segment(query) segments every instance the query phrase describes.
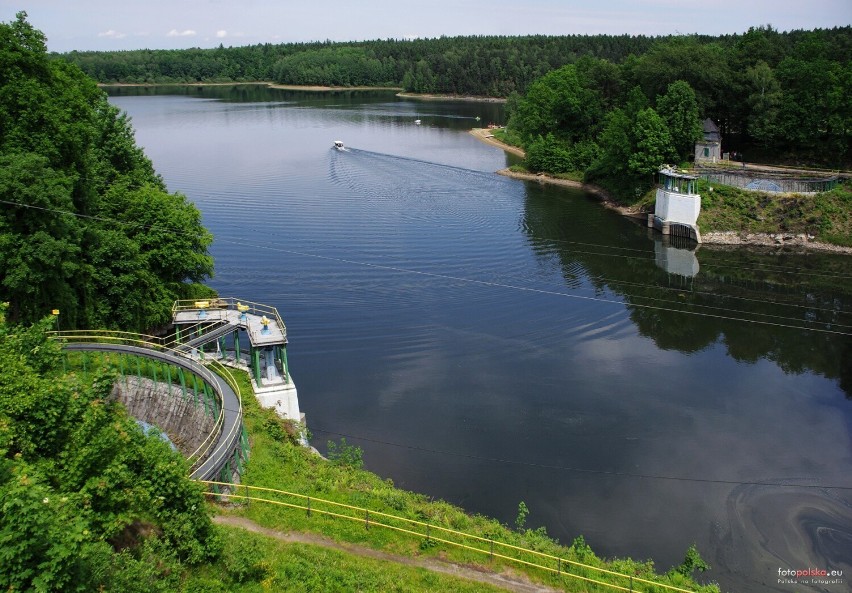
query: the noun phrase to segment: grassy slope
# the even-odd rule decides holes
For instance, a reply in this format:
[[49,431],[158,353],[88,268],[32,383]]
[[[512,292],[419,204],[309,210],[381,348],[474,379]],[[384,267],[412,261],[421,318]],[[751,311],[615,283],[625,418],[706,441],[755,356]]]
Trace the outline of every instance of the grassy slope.
[[504,591],[495,587],[435,573],[425,569],[398,565],[315,546],[277,541],[271,538],[234,528],[223,528],[225,544],[223,558],[220,562],[193,570],[184,581],[183,590],[189,593],[221,593],[224,584],[228,585],[226,590],[235,593],[256,593],[276,591],[323,593],[339,591],[357,591],[365,593],[406,592],[439,592],[450,591],[464,593]]
[[[619,559],[606,564],[583,545],[577,549],[560,546],[541,530],[514,531],[492,519],[467,514],[462,509],[441,501],[431,501],[427,497],[395,488],[390,480],[384,480],[370,472],[330,463],[285,438],[281,421],[269,410],[261,410],[251,394],[247,375],[236,373],[244,394],[245,420],[251,439],[251,458],[243,481],[247,484],[275,488],[399,515],[533,549],[567,558],[681,586],[691,586],[691,582],[680,575],[661,577],[655,574],[653,563]],[[310,518],[305,512],[261,503],[220,511],[244,516],[266,527],[286,531],[318,532],[339,541],[356,543],[406,556],[430,555],[467,565],[482,566],[484,570],[506,570],[499,560],[490,561],[484,555],[443,545],[423,546],[421,539],[386,529],[365,529],[362,522],[344,521],[313,514]],[[590,590],[576,582],[531,569],[527,571],[531,580],[571,591]],[[516,564],[508,570],[522,571]],[[704,590],[717,591],[713,586]],[[315,569],[324,570],[321,563]]]
[[[831,191],[812,195],[795,194],[778,196],[769,193],[750,191],[698,180],[696,190],[702,198],[698,224],[703,234],[710,231],[733,231],[745,233],[776,233],[809,234],[815,236],[816,240],[837,245],[852,246],[852,183],[847,181]],[[636,203],[648,211],[653,211],[655,190],[650,190]]]
[[[813,235],[820,241],[837,245],[852,246],[852,183],[848,180],[832,191],[809,196],[801,195],[776,196],[768,193],[749,191],[699,180],[696,189],[702,197],[701,213],[698,222],[701,232],[716,231],[734,231],[748,233],[803,233]],[[637,202],[629,205],[643,206],[647,211],[653,211],[655,190],[650,190]],[[519,142],[502,130],[494,130],[494,137],[508,145],[519,146]],[[561,175],[556,178],[582,180],[582,173],[578,172],[573,175]]]
[[755,233],[771,233],[775,232],[806,233],[816,236],[818,240],[839,245],[852,246],[852,185],[848,182],[829,192],[820,193],[812,196],[798,195],[775,196],[771,194],[747,191],[708,183],[702,180],[697,188],[702,197],[702,211],[698,222],[702,230],[730,230]]

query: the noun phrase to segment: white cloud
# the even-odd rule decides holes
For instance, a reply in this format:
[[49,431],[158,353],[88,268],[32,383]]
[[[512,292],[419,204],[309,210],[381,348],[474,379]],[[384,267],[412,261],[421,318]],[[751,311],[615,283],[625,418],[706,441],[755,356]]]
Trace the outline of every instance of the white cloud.
[[178,37],[195,36],[197,31],[186,29],[188,30],[180,31],[173,29],[167,33],[167,37]]
[[98,37],[102,37],[116,39],[120,39],[126,37],[126,34],[111,29],[106,31],[98,33]]
[[226,30],[218,30],[216,33],[216,37],[219,38],[224,38],[228,36],[228,34]]

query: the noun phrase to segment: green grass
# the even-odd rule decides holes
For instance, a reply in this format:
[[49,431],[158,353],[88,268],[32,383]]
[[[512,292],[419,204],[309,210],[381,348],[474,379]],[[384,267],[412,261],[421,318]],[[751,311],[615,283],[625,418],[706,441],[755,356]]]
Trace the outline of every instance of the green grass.
[[323,593],[356,591],[365,593],[406,592],[495,592],[504,590],[489,585],[437,573],[421,568],[405,566],[357,556],[317,546],[283,542],[236,528],[227,528],[223,529],[224,549],[222,558],[216,563],[193,570],[184,581],[183,588],[184,593],[218,593],[225,590],[235,593],[256,593],[276,591]]
[[[692,582],[679,575],[657,576],[653,563],[625,559],[607,563],[595,556],[585,545],[565,547],[548,537],[544,530],[513,530],[493,519],[469,513],[444,501],[434,501],[423,495],[395,488],[391,480],[385,480],[370,472],[324,460],[294,442],[290,435],[296,431],[281,428],[288,423],[277,418],[273,411],[261,409],[253,397],[247,375],[240,372],[233,372],[243,393],[246,426],[250,435],[251,455],[243,482],[250,485],[268,487],[388,513],[547,553],[561,558],[609,568],[645,578],[682,586],[692,586]],[[255,502],[221,511],[246,517],[266,527],[284,531],[316,532],[341,542],[350,542],[405,556],[437,556],[456,563],[479,566],[486,570],[525,572],[531,580],[570,591],[612,591],[608,588],[580,585],[581,581],[572,580],[541,570],[489,559],[487,555],[443,544],[423,545],[425,539],[377,527],[366,529],[363,521],[343,520],[274,505]],[[703,591],[718,591],[714,585]],[[609,581],[607,576],[597,577]]]
[[494,138],[508,145],[523,149],[523,146],[520,138],[505,128],[494,128],[492,131]]
[[698,223],[702,231],[735,231],[757,233],[804,233],[814,235],[818,240],[839,245],[852,246],[852,185],[847,181],[831,191],[809,196],[796,194],[779,196],[767,193],[749,191],[699,180],[697,190],[702,196],[701,212]]

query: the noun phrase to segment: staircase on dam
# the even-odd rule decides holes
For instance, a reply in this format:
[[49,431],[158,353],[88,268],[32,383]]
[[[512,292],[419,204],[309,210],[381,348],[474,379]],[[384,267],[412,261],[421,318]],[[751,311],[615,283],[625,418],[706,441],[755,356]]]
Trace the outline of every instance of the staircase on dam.
[[280,417],[305,423],[305,419],[299,408],[297,391],[288,367],[286,350],[287,342],[286,327],[275,307],[231,298],[219,298],[207,300],[178,300],[173,307],[173,323],[176,330],[174,348],[193,358],[215,357],[224,364],[249,371],[254,392],[263,407],[273,408]]

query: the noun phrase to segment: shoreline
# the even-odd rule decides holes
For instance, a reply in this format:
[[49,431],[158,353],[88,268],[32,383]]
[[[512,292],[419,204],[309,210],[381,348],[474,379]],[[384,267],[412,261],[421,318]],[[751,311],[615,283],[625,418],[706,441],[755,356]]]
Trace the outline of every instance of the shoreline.
[[357,86],[353,87],[337,86],[305,85],[293,85],[279,84],[268,81],[259,81],[247,82],[175,82],[153,83],[97,83],[97,87],[150,87],[167,86],[182,87],[225,86],[239,86],[258,85],[281,90],[309,91],[318,92],[355,91],[401,91],[401,87],[377,87]]
[[488,103],[505,103],[507,99],[496,97],[485,97],[466,95],[436,94],[423,93],[423,94],[400,91],[396,96],[404,98],[429,101],[439,100],[448,101],[458,101]]
[[434,94],[422,94],[406,92],[400,87],[390,86],[336,86],[314,85],[300,85],[280,84],[268,81],[256,81],[248,82],[174,82],[152,83],[97,83],[98,87],[156,87],[161,86],[186,87],[256,85],[262,85],[272,89],[313,92],[367,91],[396,91],[397,97],[415,100],[432,101],[455,101],[493,103],[505,103],[507,99],[496,97],[483,97],[464,95]]
[[[779,231],[774,233],[755,233],[744,231],[702,231],[702,245],[743,247],[782,248],[794,248],[800,251],[816,251],[852,255],[852,247],[841,246],[812,240],[805,234]],[[633,218],[645,219],[647,212],[643,212],[641,207],[632,207],[620,205],[603,189],[595,185],[566,179],[562,179],[543,174],[516,172],[506,168],[495,173],[516,179],[579,189],[597,196],[603,206],[625,216]],[[488,129],[474,128],[469,132],[481,141],[499,148],[523,158],[525,154],[523,150],[506,144],[495,138]]]

